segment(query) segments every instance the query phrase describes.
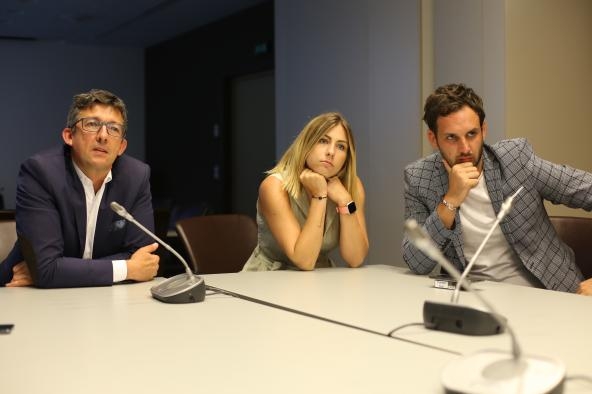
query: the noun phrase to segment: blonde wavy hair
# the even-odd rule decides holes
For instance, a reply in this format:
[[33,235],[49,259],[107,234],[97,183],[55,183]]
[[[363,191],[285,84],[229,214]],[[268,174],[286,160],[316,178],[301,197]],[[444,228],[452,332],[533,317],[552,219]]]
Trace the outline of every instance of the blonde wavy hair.
[[344,129],[346,134],[348,145],[346,160],[343,167],[337,175],[354,200],[357,200],[359,193],[357,186],[356,155],[355,143],[351,127],[343,115],[337,112],[327,112],[319,115],[310,120],[304,127],[276,165],[265,173],[269,175],[278,173],[283,177],[284,189],[294,198],[298,198],[303,188],[299,178],[306,165],[306,160],[312,149],[327,132],[337,125],[341,125]]

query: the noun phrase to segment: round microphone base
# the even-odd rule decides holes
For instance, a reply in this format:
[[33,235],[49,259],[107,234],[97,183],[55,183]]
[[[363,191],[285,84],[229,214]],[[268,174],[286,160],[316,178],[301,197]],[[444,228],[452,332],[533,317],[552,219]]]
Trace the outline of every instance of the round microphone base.
[[152,287],[151,290],[152,296],[160,301],[167,303],[192,303],[204,301],[205,296],[205,282],[201,277],[184,273],[174,276],[163,281],[157,285]]
[[494,350],[483,350],[467,356],[463,356],[446,366],[442,373],[442,383],[447,393],[558,393],[562,392],[566,370],[564,364],[559,360],[545,357],[524,355],[518,360],[514,359],[510,353]]

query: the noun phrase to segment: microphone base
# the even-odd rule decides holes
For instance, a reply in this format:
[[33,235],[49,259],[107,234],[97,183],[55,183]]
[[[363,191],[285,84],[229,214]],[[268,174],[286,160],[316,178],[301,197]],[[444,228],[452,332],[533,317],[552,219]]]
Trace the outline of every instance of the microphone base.
[[490,349],[477,352],[466,356],[462,356],[445,367],[442,373],[441,380],[446,393],[562,393],[566,370],[565,365],[559,360],[538,356],[524,356],[515,360],[510,353]]
[[205,281],[200,276],[190,276],[185,273],[183,273],[167,279],[155,286],[151,287],[151,293],[154,298],[165,303],[194,303],[203,301],[205,298]]
[[[476,336],[487,335],[494,335],[504,332],[504,325],[500,325],[492,313],[478,309],[453,303],[441,303],[429,301],[424,301],[423,313],[424,326],[429,329]],[[507,318],[497,315],[505,324]]]

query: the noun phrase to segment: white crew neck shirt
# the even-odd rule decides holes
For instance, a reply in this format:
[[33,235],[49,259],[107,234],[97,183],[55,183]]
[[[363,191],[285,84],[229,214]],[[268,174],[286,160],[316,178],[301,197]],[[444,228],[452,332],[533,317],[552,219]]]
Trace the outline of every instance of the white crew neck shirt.
[[[524,266],[519,257],[507,241],[498,224],[475,262],[471,271],[471,275],[495,281],[534,287],[541,287],[540,282]],[[462,226],[462,236],[464,247],[464,254],[468,265],[496,219],[496,216],[486,187],[484,174],[482,171],[477,186],[471,189],[462,204],[459,213]]]

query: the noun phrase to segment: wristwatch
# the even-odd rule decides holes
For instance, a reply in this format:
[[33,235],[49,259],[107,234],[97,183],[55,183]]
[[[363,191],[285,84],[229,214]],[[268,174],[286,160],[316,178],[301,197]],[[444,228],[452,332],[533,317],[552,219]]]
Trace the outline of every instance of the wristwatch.
[[352,213],[356,212],[356,205],[354,201],[351,201],[344,206],[338,207],[336,207],[337,212],[341,214],[354,214]]

